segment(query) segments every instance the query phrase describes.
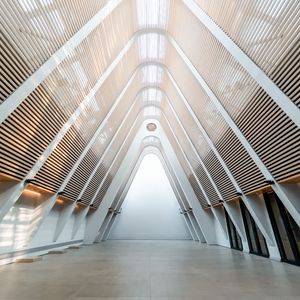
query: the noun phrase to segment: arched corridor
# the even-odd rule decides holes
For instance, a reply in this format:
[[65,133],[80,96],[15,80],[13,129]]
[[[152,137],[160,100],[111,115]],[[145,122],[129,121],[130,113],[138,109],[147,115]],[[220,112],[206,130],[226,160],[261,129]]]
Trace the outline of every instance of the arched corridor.
[[[86,0],[1,0],[0,5],[0,67],[0,266],[4,299],[67,299],[139,297],[169,299],[299,299],[300,231],[300,96],[299,79],[300,2],[293,0]],[[89,294],[89,285],[78,279],[82,277],[94,284]],[[129,293],[144,288],[147,293]]]

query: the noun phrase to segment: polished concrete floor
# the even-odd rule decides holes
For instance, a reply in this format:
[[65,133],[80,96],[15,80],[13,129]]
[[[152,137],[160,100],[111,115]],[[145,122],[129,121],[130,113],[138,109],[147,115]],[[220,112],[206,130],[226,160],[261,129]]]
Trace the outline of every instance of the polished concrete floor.
[[300,267],[290,265],[216,246],[208,246],[188,241],[108,241],[99,245],[84,247],[78,250],[68,250],[66,254],[44,256],[42,261],[26,264],[17,263],[0,267],[0,300],[19,299],[25,300],[30,299],[75,299],[80,300],[103,299],[144,300],[149,299],[164,300],[168,299],[179,300],[197,299],[210,300],[214,299],[249,300],[279,299],[283,300],[300,299]]

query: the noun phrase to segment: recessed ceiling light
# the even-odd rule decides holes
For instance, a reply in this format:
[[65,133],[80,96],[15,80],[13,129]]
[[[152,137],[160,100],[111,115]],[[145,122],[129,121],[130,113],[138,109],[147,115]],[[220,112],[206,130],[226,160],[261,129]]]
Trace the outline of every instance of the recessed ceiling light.
[[157,128],[156,124],[154,123],[148,123],[146,127],[148,131],[155,131]]

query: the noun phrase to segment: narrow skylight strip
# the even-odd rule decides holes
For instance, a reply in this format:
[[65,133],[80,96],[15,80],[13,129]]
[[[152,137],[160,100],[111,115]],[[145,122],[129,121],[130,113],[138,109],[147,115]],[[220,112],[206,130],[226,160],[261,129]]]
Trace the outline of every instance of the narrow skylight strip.
[[141,60],[151,60],[155,59],[161,61],[165,59],[166,51],[165,46],[166,48],[166,43],[165,36],[155,33],[147,33],[149,34],[144,34],[139,37],[138,40],[138,46],[139,56]]
[[147,28],[151,27],[166,28],[168,22],[169,16],[170,0],[136,0],[136,4],[138,24],[139,27],[147,27]]
[[161,109],[156,106],[148,106],[144,108],[144,116],[148,117],[151,116],[155,116],[153,117],[160,116],[161,111],[159,110]]
[[163,70],[162,68],[156,65],[149,65],[141,69],[141,79],[142,83],[147,84],[159,84],[162,82]]
[[142,99],[144,103],[149,102],[147,103],[151,103],[160,104],[162,101],[162,93],[159,89],[155,88],[149,88],[145,90],[144,90],[142,95]]

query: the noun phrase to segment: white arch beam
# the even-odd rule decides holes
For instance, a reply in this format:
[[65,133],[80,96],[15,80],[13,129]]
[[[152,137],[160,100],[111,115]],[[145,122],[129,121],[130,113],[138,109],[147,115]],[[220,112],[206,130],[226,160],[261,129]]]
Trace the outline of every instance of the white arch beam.
[[[179,205],[182,210],[186,209],[185,208],[182,202],[181,196],[178,192],[177,188],[171,178],[169,171],[163,158],[160,152],[156,147],[147,146],[140,151],[139,158],[135,164],[133,169],[128,176],[124,185],[120,187],[121,191],[123,187],[122,193],[117,202],[115,206],[115,210],[119,210],[122,205],[125,198],[133,180],[141,163],[142,159],[149,153],[154,153],[160,160],[163,166],[170,183],[175,194]],[[192,237],[194,241],[199,241],[199,238],[193,224],[192,223],[188,216],[184,214],[183,217]],[[116,214],[112,215],[109,223],[103,234],[103,241],[109,236],[110,230],[116,218]],[[148,149],[151,147],[151,150]]]
[[[193,0],[182,0],[190,10],[196,8],[193,12],[200,21],[209,20],[208,24],[204,23],[215,37],[221,36],[219,40],[233,56],[257,82],[272,98],[277,104],[290,118],[300,129],[300,111],[297,107],[277,86],[238,46],[209,18]],[[71,48],[68,45],[72,38],[58,51],[63,50],[60,59],[56,59],[55,54],[33,74],[1,105],[0,118],[0,124],[12,113],[33,90],[46,79],[55,68],[82,42],[95,27],[99,25],[108,14],[118,5],[121,0],[110,0],[111,6],[105,6],[98,14],[102,15],[102,19],[99,17],[98,21],[101,20],[97,25],[92,21],[97,15],[89,22],[81,30],[76,33],[73,37],[81,36]],[[147,33],[157,33],[165,36],[175,48],[186,64],[184,56],[186,56],[181,48],[174,38],[165,29],[153,29],[145,28],[135,32],[127,43],[117,56],[113,63],[107,67],[107,70],[113,68],[116,63],[120,61],[130,48],[136,39],[141,35]],[[92,30],[83,30],[86,27],[94,26]],[[215,36],[215,31],[219,33]],[[101,14],[105,8],[106,11]]]
[[237,191],[241,196],[240,196],[247,207],[254,220],[266,239],[268,245],[269,251],[271,256],[276,259],[280,257],[278,249],[275,241],[275,237],[272,228],[271,224],[267,215],[266,208],[263,201],[260,208],[255,205],[254,204],[251,197],[247,196],[243,193],[234,177],[229,169],[227,165],[221,156],[199,120],[192,109],[187,100],[176,83],[171,74],[169,74],[169,77],[172,82],[175,89],[191,115],[197,126],[201,132],[204,138],[219,161],[228,177],[231,181]]
[[[14,190],[10,196],[6,201],[1,208],[0,213],[0,222],[9,210],[16,202],[19,198],[27,186],[26,179],[34,177],[42,167],[47,160],[58,144],[63,138],[68,131],[70,127],[74,124],[79,116],[83,111],[83,106],[79,106],[75,113],[71,116],[67,122],[48,146],[35,164],[30,171],[26,177],[13,188]],[[105,117],[100,124],[96,132],[86,147],[84,151],[86,153],[94,142],[98,135],[106,124],[106,122],[115,110],[118,105],[134,79],[137,72],[137,68],[133,73],[123,89],[115,101]],[[97,90],[92,89],[88,97],[84,99],[85,106],[91,100],[94,94]],[[76,162],[76,166],[80,164],[80,159]],[[63,183],[61,190],[65,187]],[[83,158],[84,154],[81,154],[82,159]],[[103,82],[101,79],[101,85]],[[100,88],[100,84],[97,86]],[[73,172],[69,172],[69,175]],[[66,178],[64,182],[67,182]]]
[[[125,117],[124,117],[115,134],[109,145],[106,149],[102,156],[104,156],[109,149],[110,145],[112,144],[115,139],[117,134],[121,129],[121,128],[125,122],[129,113],[131,111],[138,100],[139,95],[146,89],[149,87],[144,87],[138,91],[131,105],[130,106],[129,110]],[[92,179],[102,161],[101,159],[94,169],[89,178],[86,182],[83,188],[78,197],[78,199],[80,199],[84,193],[87,187]]]
[[[299,214],[296,207],[296,203],[291,204],[289,200],[287,203],[287,204],[283,201],[296,221],[296,222],[300,222],[299,219]],[[285,194],[282,195],[282,190],[279,185],[279,192],[277,191],[278,196],[282,199],[283,198],[284,198],[288,200],[291,198],[286,196],[287,192],[285,189]],[[275,181],[275,185],[273,187],[274,191],[277,187],[278,190],[278,186],[276,182]],[[18,193],[18,190],[14,192]],[[21,187],[20,187],[21,189],[23,188]],[[296,202],[295,200],[294,202]]]
[[[92,243],[97,235],[99,229],[107,213],[107,211],[116,195],[119,188],[126,176],[128,170],[133,165],[132,158],[136,156],[139,150],[140,142],[143,138],[149,134],[144,125],[149,121],[148,119],[140,129],[133,141],[110,187],[96,212],[88,219],[85,239],[85,243]],[[177,163],[176,170],[177,177],[180,174],[179,182],[183,180],[182,187],[192,203],[197,220],[208,243],[214,244],[216,243],[212,220],[203,210],[198,201],[187,179],[184,177],[185,175],[178,161]],[[173,151],[169,143],[167,149],[168,153],[168,157],[172,157],[172,164],[175,163],[176,157],[175,153],[169,153]],[[162,128],[158,128],[156,135],[162,135],[160,140],[167,139],[166,135],[163,132]],[[167,141],[163,142],[167,144]]]
[[[122,150],[125,144],[129,142],[129,137],[131,133],[134,129],[135,128],[139,118],[139,116],[137,116],[133,124],[133,125],[127,134],[125,138],[112,161],[110,166],[106,172],[106,173],[93,198],[91,202],[92,205],[94,201],[105,180],[109,174],[117,159],[119,154]],[[66,209],[66,218],[64,214],[63,213],[61,223],[58,223],[55,232],[54,241],[56,241],[59,237],[63,230],[69,218],[74,211],[76,203],[75,201],[71,206],[69,210],[68,206]],[[126,117],[127,117],[131,111],[130,109]],[[103,159],[103,155],[101,159],[102,161]]]
[[[138,92],[134,102],[130,106],[126,114],[117,129],[98,162],[93,171],[91,175],[87,181],[78,199],[80,199],[88,184],[97,170],[99,165],[103,162],[106,154],[110,151],[110,147],[118,137],[118,134],[121,130],[126,122],[134,107],[137,103],[138,96],[140,92]],[[64,228],[69,218],[75,210],[76,206],[76,202],[74,202],[69,205],[71,206],[66,206],[60,216],[56,227],[54,237],[54,242],[58,239]],[[78,167],[80,163],[84,158],[89,149],[92,147],[93,143],[89,143],[74,166],[67,176],[58,191],[62,191],[67,184],[75,172]],[[48,203],[47,210],[43,213],[40,221],[37,225],[34,232],[32,234],[32,239],[51,210],[59,196],[56,195],[50,198],[53,200]],[[101,189],[102,185],[110,171],[112,164],[111,165],[104,177],[101,184],[93,197],[91,202],[92,204],[98,192]],[[72,234],[76,234],[80,226],[84,219],[81,215],[75,230]],[[134,127],[137,121],[138,115],[135,120],[131,129],[127,135],[125,139],[126,140],[129,134]],[[95,141],[101,131],[97,131],[92,139]],[[123,147],[124,141],[121,147]],[[87,210],[85,214],[87,214]]]
[[198,223],[194,215],[193,210],[189,210],[193,207],[189,204],[181,188],[176,176],[173,171],[170,165],[166,155],[163,149],[158,149],[158,151],[157,156],[160,157],[162,163],[165,169],[167,175],[169,179],[170,183],[174,185],[174,191],[176,191],[181,202],[181,206],[183,213],[184,218],[185,218],[187,223],[190,223],[190,225],[193,229],[198,239],[201,243],[206,243],[205,237],[204,237],[199,224]]
[[[190,171],[193,175],[198,185],[208,204],[211,205],[210,199],[209,198],[206,192],[194,171],[192,166],[178,139],[172,128],[172,126],[164,114],[164,116],[165,120],[168,126],[170,131],[172,132],[174,140],[175,140],[184,158]],[[225,220],[225,216],[220,214],[217,209],[211,209],[212,212],[215,218],[218,222],[224,236],[226,240],[227,244],[226,246],[229,246],[228,238],[226,221]]]
[[214,229],[214,225],[213,216],[203,209],[198,200],[189,181],[188,180],[184,171],[178,159],[174,150],[171,145],[165,132],[161,126],[159,133],[159,137],[161,141],[162,149],[162,153],[166,159],[165,160],[169,165],[170,169],[175,176],[180,188],[182,191],[185,199],[188,199],[189,204],[193,208],[193,212],[196,220],[200,227],[201,232],[205,239],[208,244],[216,244],[216,235]]
[[139,157],[134,161],[136,161],[134,165],[133,164],[133,169],[129,170],[129,174],[128,175],[121,184],[117,194],[113,201],[109,211],[108,211],[106,216],[103,222],[100,227],[99,232],[96,238],[95,237],[95,242],[100,242],[104,240],[108,237],[111,227],[113,224],[114,220],[116,217],[116,211],[119,211],[121,205],[118,203],[123,202],[124,197],[125,198],[128,191],[134,178],[138,168],[137,164],[140,159],[140,157]]
[[[63,190],[75,172],[81,162],[84,158],[86,154],[93,145],[96,140],[101,132],[106,122],[113,114],[113,110],[111,110],[106,116],[101,124],[90,141],[86,146],[84,150],[77,161],[73,166],[71,170],[60,186],[59,191],[63,191]],[[95,173],[99,165],[103,160],[104,157],[110,149],[110,147],[117,137],[119,132],[126,121],[134,106],[136,105],[138,96],[140,92],[138,92],[135,101],[129,106],[128,110],[108,145],[106,146],[105,150],[101,156],[97,165],[89,178],[80,195],[82,195],[91,179],[93,174]],[[56,194],[43,201],[41,205],[41,216],[40,221],[36,222],[35,226],[30,234],[32,240],[53,207],[58,197]],[[70,217],[76,207],[76,203],[75,202],[71,204],[70,203],[71,207],[68,206],[63,209],[68,213],[62,213],[59,218],[55,232],[54,241],[56,241],[64,228],[68,218]],[[85,216],[81,216],[78,224],[73,234],[76,234],[79,227]],[[126,86],[117,99],[124,97]],[[139,90],[142,91],[143,89]]]
[[[243,145],[246,150],[254,161],[266,179],[274,182],[274,186],[273,184],[272,187],[279,197],[284,203],[291,214],[300,226],[300,206],[297,201],[297,200],[293,195],[287,188],[283,188],[278,184],[274,178],[267,169],[254,150],[248,142],[241,132],[217,98],[193,65],[188,58],[184,53],[176,42],[169,34],[162,30],[139,30],[134,36],[134,38],[141,34],[149,32],[155,32],[160,33],[166,35],[169,39],[171,43],[197,80],[201,85],[209,96],[228,124],[232,129]],[[18,186],[13,194],[19,194],[22,190],[22,186]],[[128,46],[126,51],[128,50],[130,46]],[[5,202],[9,203],[10,201]],[[0,216],[1,218],[1,211]]]
[[[98,163],[94,168],[94,170],[89,178],[86,183],[83,189],[78,198],[80,199],[88,184],[97,170],[98,166],[102,163],[105,156],[110,150],[110,146],[111,146],[118,136],[118,134],[126,122],[129,116],[135,107],[138,103],[138,98],[140,94],[145,88],[141,88],[137,93],[134,99],[133,103],[130,104],[128,110],[113,136],[110,142],[107,146],[100,159]],[[79,158],[73,166],[71,170],[64,180],[60,187],[58,192],[63,191],[63,190],[75,172],[81,162],[84,158],[86,154],[93,145],[95,141],[101,132],[103,126],[106,122],[113,112],[107,115],[84,150],[81,154]],[[55,195],[48,197],[41,205],[41,216],[40,221],[36,222],[35,226],[30,233],[31,241],[33,240],[35,235],[50,212],[54,205],[58,197],[56,193]],[[53,242],[57,241],[65,226],[69,218],[75,210],[76,206],[76,202],[72,202],[64,207],[59,217],[56,227]],[[76,229],[74,229],[73,235],[75,235],[80,226],[84,219],[84,217],[87,213],[87,210],[79,219],[76,223]],[[101,184],[93,197],[91,202],[92,204],[106,178],[109,173],[111,166],[106,173],[103,179]],[[125,91],[123,92],[117,98],[124,98]],[[132,128],[134,128],[136,122],[138,117],[136,117],[136,120],[133,124]],[[148,104],[144,104],[142,109],[148,106]],[[128,84],[131,82],[129,80]],[[139,116],[142,112],[141,110]]]
[[[193,152],[196,156],[207,176],[214,189],[218,196],[220,200],[223,200],[222,196],[219,190],[210,174],[202,160],[188,134],[187,133],[185,128],[178,116],[168,96],[166,96],[166,99],[168,104],[175,119],[178,123],[184,135],[188,141],[191,148],[192,148]],[[244,225],[242,220],[241,215],[235,214],[232,207],[231,207],[225,202],[224,201],[223,205],[229,215],[239,234],[242,240],[243,246],[243,251],[248,252],[249,250],[245,232]],[[215,211],[215,209],[212,205],[211,209]]]
[[[229,114],[218,99],[202,77],[196,69],[184,54],[180,57],[185,60],[186,64],[196,79],[203,88],[209,97],[228,125],[232,130],[243,146],[247,152],[266,179],[274,183],[271,186],[280,199],[284,204],[292,216],[300,227],[300,207],[299,203],[296,199],[288,190],[283,188],[276,180],[266,167],[248,141],[242,133]],[[174,86],[178,86],[175,80],[168,70],[166,72]],[[189,112],[193,111],[187,100],[184,102],[187,108],[189,106]],[[180,97],[183,99],[185,97]]]

